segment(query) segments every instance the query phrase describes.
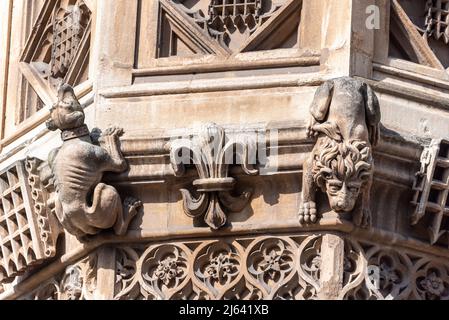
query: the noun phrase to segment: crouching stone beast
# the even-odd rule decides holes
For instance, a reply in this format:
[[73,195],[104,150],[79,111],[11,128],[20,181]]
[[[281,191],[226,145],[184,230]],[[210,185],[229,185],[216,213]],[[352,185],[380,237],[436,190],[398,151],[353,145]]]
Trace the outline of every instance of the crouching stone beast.
[[85,116],[83,110],[72,89],[69,85],[62,85],[58,92],[58,100],[51,110],[51,119],[46,123],[48,130],[60,130],[63,143],[61,147],[51,152],[47,163],[55,193],[54,202],[56,215],[64,228],[70,233],[78,237],[96,234],[104,229],[113,228],[117,235],[122,235],[126,232],[130,222],[136,214],[142,203],[134,198],[127,198],[123,201],[115,188],[102,182],[104,172],[124,172],[127,168],[127,163],[120,151],[119,138],[123,133],[122,129],[116,127],[105,130],[99,139],[99,145],[93,144],[88,127],[84,124]]
[[359,226],[366,227],[370,224],[371,216],[369,205],[373,171],[372,147],[377,144],[379,137],[380,110],[377,98],[372,90],[367,84],[349,77],[345,77],[326,82],[317,90],[310,109],[311,118],[307,128],[309,137],[317,137],[316,143],[309,158],[305,162],[303,168],[303,175],[302,204],[300,205],[299,216],[300,223],[315,223],[318,219],[315,196],[318,187],[327,195],[330,207],[336,212],[353,212],[353,222]]

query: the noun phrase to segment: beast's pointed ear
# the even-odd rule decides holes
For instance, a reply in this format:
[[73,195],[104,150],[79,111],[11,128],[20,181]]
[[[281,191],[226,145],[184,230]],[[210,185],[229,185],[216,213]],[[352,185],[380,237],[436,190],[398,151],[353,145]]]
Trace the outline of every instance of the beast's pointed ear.
[[327,81],[318,88],[316,92],[312,103],[310,107],[310,112],[316,121],[321,122],[325,120],[327,114],[332,100],[334,84],[333,81]]
[[55,120],[49,119],[51,120],[47,120],[45,124],[46,124],[47,129],[51,131],[56,131],[58,128],[55,122],[53,121]]
[[379,124],[381,120],[381,114],[379,101],[375,93],[369,85],[365,84],[366,89],[365,100],[366,119],[370,133],[370,138],[372,145],[376,145],[380,137],[380,133]]
[[73,100],[77,100],[76,96],[73,89],[70,85],[66,84],[63,84],[59,87],[58,92],[58,101]]

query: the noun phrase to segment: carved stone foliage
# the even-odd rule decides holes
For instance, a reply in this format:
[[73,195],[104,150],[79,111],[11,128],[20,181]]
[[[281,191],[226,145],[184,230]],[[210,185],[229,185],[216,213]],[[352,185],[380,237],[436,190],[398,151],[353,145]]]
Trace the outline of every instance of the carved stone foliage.
[[42,193],[38,181],[34,179],[34,167],[32,162],[20,161],[0,173],[0,279],[0,283],[12,281],[15,277],[28,271],[45,260],[54,256],[56,252],[55,239],[56,232],[48,222]]
[[363,269],[363,276],[349,292],[345,295],[344,299],[371,300],[449,300],[449,284],[448,277],[449,265],[446,261],[422,254],[414,253],[403,250],[392,249],[365,243],[360,243],[361,253],[365,258]]
[[47,127],[51,130],[61,130],[62,146],[50,153],[47,163],[41,168],[41,180],[48,181],[49,188],[54,191],[55,214],[65,230],[78,237],[96,234],[102,230],[112,228],[116,234],[123,235],[127,230],[129,224],[143,203],[133,198],[127,198],[123,201],[115,188],[100,182],[104,172],[124,172],[127,168],[127,163],[120,150],[120,144],[119,137],[123,134],[123,130],[115,127],[105,130],[99,138],[99,145],[93,143],[88,129],[84,122],[84,112],[71,87],[63,84],[58,91],[58,101],[51,110],[51,118],[47,123]]
[[256,237],[185,242],[152,245],[145,249],[138,247],[117,247],[115,299],[148,299],[152,300],[185,299],[203,300],[232,299],[252,300],[263,299],[314,299],[319,289],[320,236],[305,236],[280,237]]
[[316,193],[318,188],[327,195],[331,209],[338,213],[352,213],[354,224],[365,227],[369,225],[371,217],[370,208],[370,194],[373,172],[372,146],[376,145],[379,138],[379,131],[380,113],[379,104],[375,94],[369,86],[362,82],[348,77],[343,77],[324,83],[317,91],[314,99],[310,108],[310,121],[308,125],[308,136],[318,138],[309,158],[305,161],[303,169],[303,178],[302,203],[300,207],[299,217],[300,223],[315,223],[320,218],[316,206]]
[[441,239],[446,240],[446,246],[449,238],[447,237],[448,229],[447,225],[449,214],[449,142],[445,140],[433,140],[431,144],[425,148],[421,156],[421,169],[416,175],[413,187],[415,194],[412,202],[415,206],[415,210],[411,217],[411,225],[424,225],[428,231],[430,243],[435,244]]
[[227,218],[227,213],[242,211],[247,205],[251,196],[251,190],[246,190],[238,195],[231,194],[236,184],[236,179],[228,176],[230,165],[234,164],[234,158],[240,164],[244,172],[249,175],[256,175],[259,171],[252,168],[250,162],[255,165],[256,153],[255,142],[251,140],[249,136],[239,135],[228,138],[224,129],[216,124],[211,123],[203,126],[199,133],[191,139],[184,139],[174,140],[170,146],[170,156],[171,164],[176,176],[179,177],[185,174],[187,164],[194,164],[196,168],[199,178],[193,181],[193,186],[199,197],[184,187],[180,190],[182,195],[184,210],[188,216],[194,218],[204,215],[204,220],[212,229],[218,229],[225,225]]
[[[290,45],[295,46],[297,42],[301,5],[301,0],[277,0],[273,1],[261,0],[198,0],[194,1],[178,0],[160,0],[160,19],[159,52],[158,57],[181,56],[187,56],[197,54],[214,54],[227,56],[233,53],[260,50],[275,49]],[[276,28],[282,28],[282,35],[272,31]]]
[[58,86],[62,83],[68,83],[72,85],[76,85],[86,80],[88,76],[91,24],[92,13],[87,1],[79,0],[50,0],[45,2],[38,17],[22,54],[20,67],[23,74],[39,97],[46,103],[50,102],[49,95],[55,97]]
[[22,298],[25,300],[94,300],[95,298],[94,293],[97,286],[97,267],[98,257],[96,254],[92,254],[79,262],[66,268],[62,273],[46,281],[30,294]]

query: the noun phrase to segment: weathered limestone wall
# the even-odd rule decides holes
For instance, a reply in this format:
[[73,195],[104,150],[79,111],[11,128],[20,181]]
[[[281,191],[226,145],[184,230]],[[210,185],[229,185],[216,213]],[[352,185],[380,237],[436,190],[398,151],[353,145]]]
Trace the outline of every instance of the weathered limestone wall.
[[[178,299],[182,298],[239,299],[444,299],[448,297],[447,204],[449,169],[445,138],[449,138],[449,75],[408,19],[409,8],[397,0],[278,0],[270,9],[263,0],[255,31],[236,34],[224,28],[218,36],[214,27],[187,10],[184,4],[169,0],[88,0],[69,1],[63,12],[80,8],[90,13],[85,33],[79,36],[81,54],[72,56],[69,75],[40,74],[38,70],[54,64],[42,52],[54,55],[39,39],[16,41],[18,34],[11,35],[11,20],[18,20],[27,0],[13,0],[1,4],[0,34],[2,53],[0,63],[0,102],[4,117],[1,126],[0,178],[10,182],[14,173],[24,196],[21,203],[13,187],[3,188],[2,209],[8,214],[0,217],[0,238],[19,244],[1,248],[0,273],[9,276],[0,287],[0,299],[38,298],[71,299]],[[356,185],[345,201],[355,200],[355,209],[339,210],[326,192],[318,191],[315,199],[308,189],[321,190],[312,173],[319,157],[325,153],[325,143],[334,143],[346,167],[366,160],[365,178],[353,177],[347,170],[332,180]],[[44,106],[22,123],[15,122],[19,99],[29,106],[35,95],[21,96],[18,78],[33,89]],[[20,219],[21,210],[30,226],[30,238],[38,251],[53,244],[51,253],[35,262],[20,246],[28,235]],[[174,162],[180,137],[187,139],[193,154],[202,156],[202,165],[182,165]],[[231,140],[238,146],[230,154],[241,162],[224,168],[208,149],[219,136],[218,149],[224,152]],[[335,135],[324,130],[317,136],[309,135],[311,109],[326,106],[330,110],[315,116],[315,124],[338,123],[340,131]],[[49,0],[35,20],[49,25],[59,3]],[[27,158],[36,158],[39,165],[21,174],[7,169],[18,163],[26,168]],[[188,9],[208,11],[209,1],[186,1]],[[82,126],[83,122],[95,134],[94,127],[103,130],[103,139],[90,138]],[[86,218],[92,212],[112,222],[103,226]],[[258,163],[247,163],[246,152],[254,147],[258,154]],[[389,53],[399,42],[407,57],[392,57]],[[110,192],[91,197],[101,180]],[[371,225],[363,225],[356,217],[367,214],[371,210]],[[136,213],[129,223],[120,223],[120,213]],[[375,28],[367,28],[372,6],[378,9],[374,16]],[[353,77],[340,89],[334,79],[345,76]],[[2,270],[10,258],[21,270]],[[317,213],[316,223],[305,223],[300,219],[311,218],[313,205]],[[230,268],[225,279],[220,279],[219,263]],[[62,82],[68,82],[75,90],[57,91]],[[62,145],[65,152],[49,157],[51,150]],[[377,105],[369,90],[371,87],[379,102],[371,117],[366,114]],[[351,148],[342,145],[355,139],[363,144]],[[75,125],[64,117],[66,112],[80,120]],[[359,157],[341,155],[356,147]],[[17,220],[17,235],[11,236],[14,216]],[[371,132],[378,127],[380,138],[377,144]],[[328,89],[330,93],[320,100],[313,99]],[[123,132],[107,130],[110,126],[123,128]],[[441,285],[433,291],[430,286],[433,280]],[[233,20],[242,30],[249,26]],[[47,184],[46,173],[55,179]],[[428,178],[418,186],[418,177]],[[106,213],[117,212],[118,219]],[[346,85],[358,88],[345,91]]]

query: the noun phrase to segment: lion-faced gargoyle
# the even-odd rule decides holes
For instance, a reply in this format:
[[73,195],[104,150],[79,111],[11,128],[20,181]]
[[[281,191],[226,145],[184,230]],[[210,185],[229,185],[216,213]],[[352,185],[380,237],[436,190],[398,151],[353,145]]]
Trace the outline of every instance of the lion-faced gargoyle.
[[101,182],[104,172],[124,172],[127,168],[127,163],[120,151],[119,138],[123,133],[122,129],[114,127],[105,130],[99,139],[99,146],[92,142],[89,130],[84,123],[85,117],[83,110],[72,89],[69,85],[62,85],[58,91],[58,100],[51,110],[51,119],[46,122],[47,128],[53,131],[60,129],[63,142],[61,147],[51,152],[47,161],[52,175],[51,179],[55,189],[55,212],[63,227],[70,233],[78,237],[97,234],[104,229],[113,228],[117,235],[122,235],[126,232],[130,222],[136,214],[142,203],[136,199],[128,198],[122,203],[120,196],[115,188]]
[[379,125],[381,116],[378,100],[375,94],[368,85],[358,80],[348,77],[344,77],[326,82],[318,88],[310,109],[311,116],[307,129],[308,136],[318,138],[309,158],[304,162],[303,173],[302,202],[299,212],[300,223],[315,223],[318,219],[315,197],[318,187],[327,195],[331,209],[336,213],[351,212],[355,224],[362,227],[368,227],[371,222],[371,213],[369,207],[373,170],[372,146],[377,144],[379,137]]

